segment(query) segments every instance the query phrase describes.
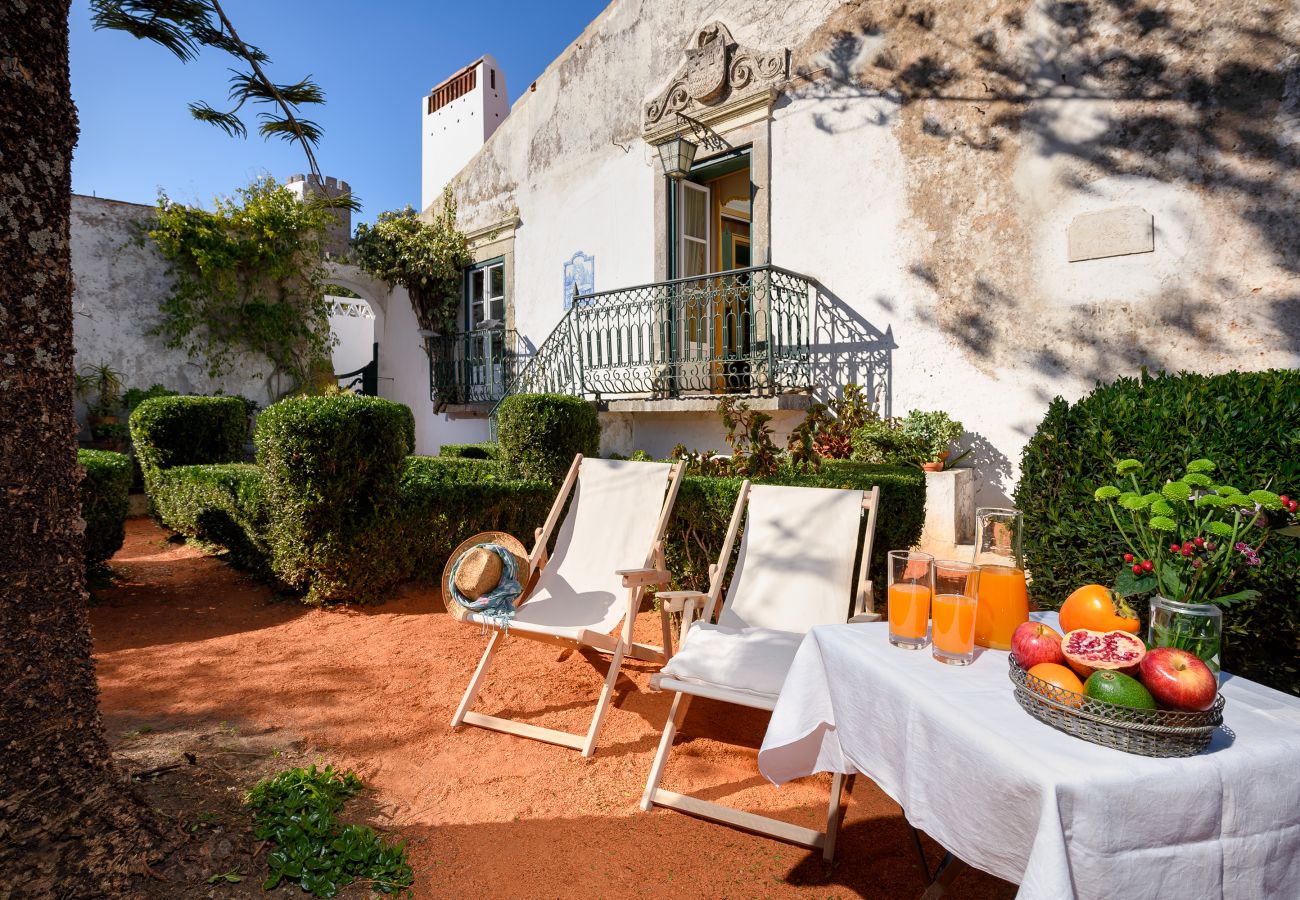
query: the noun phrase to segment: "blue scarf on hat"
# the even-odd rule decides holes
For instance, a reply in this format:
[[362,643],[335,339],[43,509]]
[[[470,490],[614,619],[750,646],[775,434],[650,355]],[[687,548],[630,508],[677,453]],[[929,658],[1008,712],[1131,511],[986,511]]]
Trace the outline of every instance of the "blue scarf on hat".
[[[517,579],[517,564],[514,556],[504,546],[493,543],[483,543],[466,550],[455,562],[451,571],[448,586],[453,598],[464,608],[480,615],[481,619],[505,630],[515,614],[514,602],[524,590]],[[472,549],[483,548],[496,554],[502,561],[502,573],[496,587],[473,601],[465,597],[455,587],[455,579],[461,563]]]

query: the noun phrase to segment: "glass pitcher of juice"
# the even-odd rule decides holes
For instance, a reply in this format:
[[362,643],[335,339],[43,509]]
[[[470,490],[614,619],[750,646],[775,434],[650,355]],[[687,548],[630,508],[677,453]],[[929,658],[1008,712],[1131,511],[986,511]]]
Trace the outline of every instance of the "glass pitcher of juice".
[[981,508],[976,511],[976,539],[973,563],[979,567],[978,592],[974,642],[983,647],[1010,651],[1012,635],[1017,627],[1028,620],[1028,599],[1022,552],[1023,517],[1019,511],[1013,509]]

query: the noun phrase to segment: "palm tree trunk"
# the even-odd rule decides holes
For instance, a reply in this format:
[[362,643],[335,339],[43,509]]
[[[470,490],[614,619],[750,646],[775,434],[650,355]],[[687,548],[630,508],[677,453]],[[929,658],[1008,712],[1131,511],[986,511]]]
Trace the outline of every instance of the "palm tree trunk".
[[78,131],[68,72],[68,0],[6,0],[0,4],[0,886],[23,896],[118,896],[130,893],[127,878],[159,854],[164,842],[158,821],[112,764],[99,714],[85,593],[73,409],[73,357],[69,236],[71,155]]

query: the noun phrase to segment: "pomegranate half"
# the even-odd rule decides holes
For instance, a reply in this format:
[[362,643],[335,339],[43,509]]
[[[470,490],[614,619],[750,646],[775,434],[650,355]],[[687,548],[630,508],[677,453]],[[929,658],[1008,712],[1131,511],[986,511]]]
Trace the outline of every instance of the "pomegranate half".
[[1066,633],[1062,643],[1062,651],[1070,667],[1083,679],[1097,670],[1112,670],[1131,675],[1136,674],[1146,651],[1145,645],[1138,637],[1125,631],[1117,630],[1103,632],[1084,629],[1076,629]]

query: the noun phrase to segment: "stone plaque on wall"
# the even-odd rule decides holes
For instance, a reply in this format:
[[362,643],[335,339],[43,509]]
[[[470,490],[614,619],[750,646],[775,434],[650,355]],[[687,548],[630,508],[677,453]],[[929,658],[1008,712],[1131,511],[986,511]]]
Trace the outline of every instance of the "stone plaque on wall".
[[1153,216],[1142,208],[1131,206],[1081,214],[1072,221],[1068,229],[1068,258],[1070,262],[1150,252],[1154,252],[1154,229]]

